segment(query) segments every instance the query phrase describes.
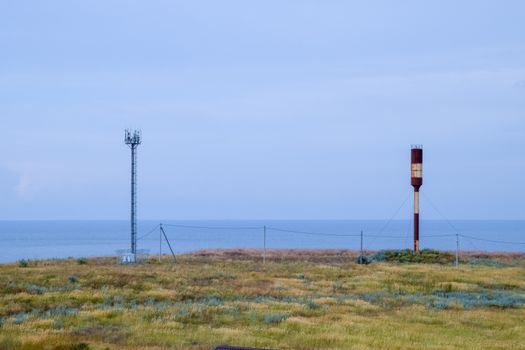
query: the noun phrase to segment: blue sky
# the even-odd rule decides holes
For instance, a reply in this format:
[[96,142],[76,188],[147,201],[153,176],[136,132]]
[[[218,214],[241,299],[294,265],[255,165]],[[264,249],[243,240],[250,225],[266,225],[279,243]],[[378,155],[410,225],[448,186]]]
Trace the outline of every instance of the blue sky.
[[[0,219],[127,219],[129,210],[129,151],[123,143],[123,130],[128,127],[141,128],[144,141],[139,150],[139,219],[287,219],[387,219],[411,192],[409,180],[409,152],[411,143],[424,144],[425,155],[423,192],[449,219],[525,219],[525,45],[524,2],[520,1],[150,1],[19,1],[0,1],[0,118],[3,136],[0,140]],[[440,219],[423,197],[422,218]],[[410,199],[397,218],[409,218]]]

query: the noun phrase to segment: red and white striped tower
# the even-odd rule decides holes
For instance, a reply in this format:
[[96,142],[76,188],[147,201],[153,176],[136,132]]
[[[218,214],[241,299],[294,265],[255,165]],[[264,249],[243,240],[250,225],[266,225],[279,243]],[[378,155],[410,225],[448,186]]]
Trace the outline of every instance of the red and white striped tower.
[[423,152],[422,146],[418,145],[413,145],[411,151],[411,184],[414,188],[414,252],[419,252],[419,190],[423,183],[422,174]]

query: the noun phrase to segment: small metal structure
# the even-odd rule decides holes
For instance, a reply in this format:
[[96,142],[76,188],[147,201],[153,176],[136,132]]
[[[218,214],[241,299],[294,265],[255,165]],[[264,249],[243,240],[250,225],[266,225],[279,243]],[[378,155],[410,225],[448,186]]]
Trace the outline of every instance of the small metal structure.
[[136,159],[137,155],[137,148],[141,143],[141,132],[137,130],[131,131],[127,129],[125,131],[125,144],[127,144],[131,150],[131,252],[130,263],[137,262],[137,225],[136,221],[137,209],[136,191],[137,183],[136,179],[137,177],[137,163]]
[[147,261],[149,257],[149,250],[145,249],[140,249],[133,252],[129,249],[119,249],[121,250],[117,250],[117,263],[124,264],[128,264],[141,263]]
[[411,150],[411,184],[414,188],[414,252],[419,252],[419,190],[423,183],[422,174],[423,150],[421,145],[412,145]]

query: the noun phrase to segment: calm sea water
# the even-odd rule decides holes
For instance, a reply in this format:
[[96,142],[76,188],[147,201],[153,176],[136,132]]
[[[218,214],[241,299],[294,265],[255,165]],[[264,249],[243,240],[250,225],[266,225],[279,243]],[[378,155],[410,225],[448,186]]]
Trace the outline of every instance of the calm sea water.
[[[263,248],[264,236],[262,226],[266,225],[266,248],[339,248],[360,249],[360,231],[364,230],[364,249],[411,248],[411,221],[368,221],[324,220],[316,221],[298,220],[232,221],[164,221],[164,228],[173,248],[177,252],[186,252],[207,248]],[[117,250],[129,248],[129,221],[0,221],[0,262],[8,262],[23,259],[31,259],[115,255]],[[467,250],[502,251],[525,252],[525,237],[525,221],[423,221],[421,229],[421,247],[448,250],[454,250],[456,246],[456,232],[460,234],[460,249]],[[139,237],[152,232],[138,241],[138,249],[148,249],[151,254],[158,254],[159,246],[159,229],[153,230],[159,221],[138,221]],[[479,239],[515,242],[511,243],[488,242]],[[167,225],[206,226],[206,228],[171,226]],[[163,241],[163,252],[168,253],[167,246]],[[302,231],[302,234],[285,231]],[[315,235],[310,233],[320,233],[328,235]]]

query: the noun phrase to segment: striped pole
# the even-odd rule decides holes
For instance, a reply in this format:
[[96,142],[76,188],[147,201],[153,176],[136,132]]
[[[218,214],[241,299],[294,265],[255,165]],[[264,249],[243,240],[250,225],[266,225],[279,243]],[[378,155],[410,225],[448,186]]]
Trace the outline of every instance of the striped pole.
[[414,252],[418,252],[419,250],[419,190],[415,188],[414,193],[414,220],[413,218],[414,224]]
[[414,252],[419,252],[419,190],[423,183],[422,176],[423,150],[421,145],[412,146],[411,153],[411,184],[414,188]]

